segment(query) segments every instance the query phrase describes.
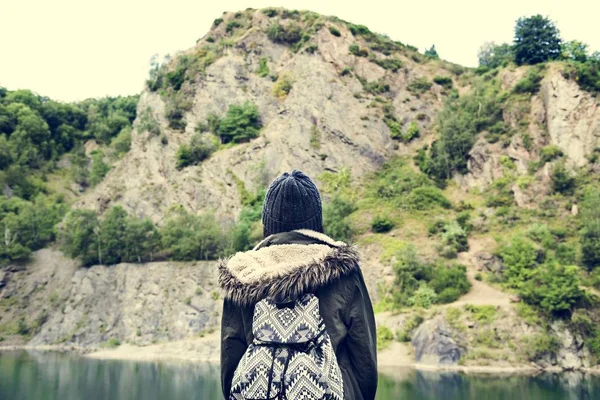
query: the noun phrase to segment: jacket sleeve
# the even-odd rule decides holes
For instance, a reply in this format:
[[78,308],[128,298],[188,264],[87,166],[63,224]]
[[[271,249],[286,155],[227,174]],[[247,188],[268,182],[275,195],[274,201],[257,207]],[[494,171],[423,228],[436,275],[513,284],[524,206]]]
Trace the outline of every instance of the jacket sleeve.
[[356,377],[363,399],[368,400],[373,400],[375,397],[378,377],[377,372],[377,351],[376,328],[375,319],[372,304],[361,272],[359,271],[356,276],[355,282],[350,295],[348,332],[347,337],[350,360],[356,373]]
[[228,400],[230,392],[233,376],[238,364],[247,348],[247,345],[241,308],[230,300],[226,298],[223,304],[223,310],[221,324],[221,381],[224,398]]

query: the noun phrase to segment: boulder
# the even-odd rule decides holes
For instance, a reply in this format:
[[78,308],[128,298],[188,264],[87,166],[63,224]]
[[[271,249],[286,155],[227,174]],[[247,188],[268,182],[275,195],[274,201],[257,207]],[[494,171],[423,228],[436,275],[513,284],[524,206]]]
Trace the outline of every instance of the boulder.
[[432,365],[456,365],[466,350],[457,339],[457,333],[448,324],[443,316],[439,315],[434,318],[421,324],[413,333],[412,344],[414,346],[416,359],[417,363]]
[[496,274],[500,274],[505,269],[504,264],[500,258],[490,253],[486,252],[480,252],[475,255],[475,264],[477,269],[489,272]]

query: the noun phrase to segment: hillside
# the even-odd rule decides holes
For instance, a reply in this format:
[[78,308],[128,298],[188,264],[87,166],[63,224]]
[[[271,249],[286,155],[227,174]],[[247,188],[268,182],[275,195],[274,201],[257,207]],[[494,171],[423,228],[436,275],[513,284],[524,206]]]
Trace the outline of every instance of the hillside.
[[[20,161],[1,163],[3,190],[1,216],[6,228],[0,260],[8,260],[0,271],[0,338],[9,344],[64,345],[90,350],[118,342],[147,345],[200,337],[218,328],[219,299],[211,260],[248,248],[261,236],[260,209],[265,186],[280,173],[297,167],[315,179],[324,197],[326,231],[337,239],[355,241],[361,250],[365,277],[376,306],[383,365],[404,362],[439,364],[560,367],[570,369],[591,367],[600,358],[600,335],[597,302],[600,227],[598,174],[600,141],[600,111],[597,90],[585,83],[587,65],[561,60],[531,66],[508,64],[471,70],[418,52],[414,47],[371,32],[368,28],[310,12],[267,9],[223,14],[192,48],[153,67],[129,125],[105,122],[109,129],[92,129],[93,124],[82,123],[72,145],[27,170],[40,189],[27,196],[18,193],[5,171]],[[11,232],[25,232],[40,222],[26,218],[36,201],[55,211],[45,224],[47,239],[21,243]],[[13,128],[0,134],[0,155],[20,130]],[[77,184],[77,178],[97,168],[94,183]],[[206,346],[213,358],[216,338],[211,336],[195,348]],[[35,251],[29,261],[15,249],[18,244]],[[0,96],[16,104],[20,101],[15,92]],[[116,120],[119,106],[114,106],[104,118]],[[81,112],[90,122],[95,112]],[[41,107],[40,118],[48,120]]]

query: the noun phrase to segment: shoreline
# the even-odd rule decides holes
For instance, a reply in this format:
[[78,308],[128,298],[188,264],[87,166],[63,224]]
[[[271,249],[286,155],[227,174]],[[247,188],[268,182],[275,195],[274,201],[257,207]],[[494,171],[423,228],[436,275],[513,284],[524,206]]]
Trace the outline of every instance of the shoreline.
[[[219,348],[214,346],[214,340],[205,338],[201,339],[186,340],[141,346],[125,344],[115,348],[104,348],[93,349],[72,345],[8,345],[0,346],[0,352],[17,351],[21,350],[42,352],[49,351],[68,353],[95,360],[173,363],[189,363],[194,364],[203,363],[218,367],[220,360]],[[586,368],[574,370],[567,370],[556,367],[547,368],[531,365],[510,366],[502,365],[440,365],[419,363],[405,357],[400,357],[392,363],[385,358],[385,351],[378,353],[378,356],[384,356],[382,361],[388,361],[379,364],[378,371],[384,375],[392,377],[399,377],[404,375],[409,371],[445,372],[452,373],[506,375],[533,375],[541,373],[560,373],[577,372],[596,375],[600,375],[600,367]]]

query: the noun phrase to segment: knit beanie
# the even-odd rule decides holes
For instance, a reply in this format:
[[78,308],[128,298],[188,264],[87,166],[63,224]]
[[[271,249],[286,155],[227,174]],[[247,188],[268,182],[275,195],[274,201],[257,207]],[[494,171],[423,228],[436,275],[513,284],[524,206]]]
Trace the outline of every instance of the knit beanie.
[[320,195],[318,189],[310,178],[300,171],[294,169],[291,174],[287,172],[275,179],[271,184],[266,194],[263,206],[262,217],[265,237],[273,234],[301,229],[308,229],[323,233],[322,218],[322,208]]

